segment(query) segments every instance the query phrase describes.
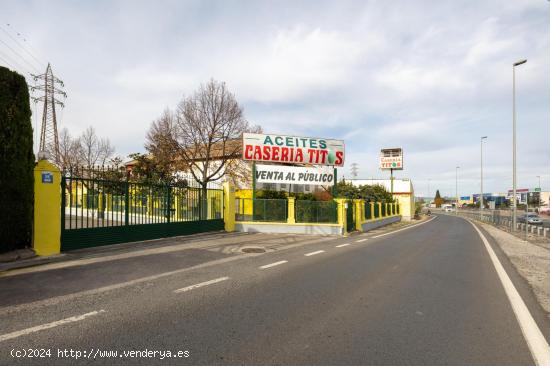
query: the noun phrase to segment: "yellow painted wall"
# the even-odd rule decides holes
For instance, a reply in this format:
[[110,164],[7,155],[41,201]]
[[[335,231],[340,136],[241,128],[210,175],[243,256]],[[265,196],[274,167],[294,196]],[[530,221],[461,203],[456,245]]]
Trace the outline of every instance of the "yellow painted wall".
[[[34,215],[33,246],[36,254],[42,256],[46,256],[60,253],[61,229],[61,199],[60,184],[61,174],[59,169],[51,163],[45,160],[41,160],[36,165],[34,171]],[[50,174],[54,179],[50,182],[43,182],[43,177]]]

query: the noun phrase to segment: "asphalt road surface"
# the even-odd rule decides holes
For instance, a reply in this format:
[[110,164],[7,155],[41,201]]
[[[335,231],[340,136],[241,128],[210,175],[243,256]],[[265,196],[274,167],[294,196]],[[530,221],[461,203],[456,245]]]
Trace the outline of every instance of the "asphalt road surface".
[[[208,252],[195,249],[182,252],[11,276],[0,278],[0,365],[35,364],[78,364],[302,365],[535,365],[533,353],[527,342],[533,334],[525,324],[523,332],[488,250],[473,226],[462,218],[442,215],[431,221],[384,236],[361,234],[259,255]],[[544,338],[549,339],[549,318],[537,304],[530,289],[516,273],[489,236],[489,242],[525,305],[524,309]],[[538,357],[544,357],[544,345],[538,348]]]

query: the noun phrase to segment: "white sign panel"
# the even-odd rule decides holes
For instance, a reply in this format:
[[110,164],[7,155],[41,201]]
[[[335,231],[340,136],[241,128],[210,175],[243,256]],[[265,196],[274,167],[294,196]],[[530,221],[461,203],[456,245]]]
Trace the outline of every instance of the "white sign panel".
[[345,150],[344,141],[329,139],[278,135],[243,133],[243,160],[260,161],[278,163],[287,163],[340,166],[344,166]]
[[256,164],[256,182],[261,183],[299,184],[318,185],[334,185],[334,172],[333,168],[327,167],[298,167],[278,165],[272,165]]
[[403,153],[401,148],[391,148],[389,149],[382,149],[380,155],[379,168],[382,170],[391,170],[389,169],[398,170],[403,170]]

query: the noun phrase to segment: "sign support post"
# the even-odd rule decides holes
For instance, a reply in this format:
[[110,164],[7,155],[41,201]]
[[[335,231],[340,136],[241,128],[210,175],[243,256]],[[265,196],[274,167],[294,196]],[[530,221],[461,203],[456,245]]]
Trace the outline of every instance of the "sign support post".
[[393,174],[393,168],[390,168],[390,177],[391,185],[391,189],[392,199],[393,197],[393,191],[394,193],[393,184],[393,179],[394,181]]
[[256,163],[255,160],[252,164],[252,218],[254,219],[255,208],[256,190]]
[[332,189],[332,195],[334,199],[337,195],[337,169],[338,168],[334,167],[334,183]]

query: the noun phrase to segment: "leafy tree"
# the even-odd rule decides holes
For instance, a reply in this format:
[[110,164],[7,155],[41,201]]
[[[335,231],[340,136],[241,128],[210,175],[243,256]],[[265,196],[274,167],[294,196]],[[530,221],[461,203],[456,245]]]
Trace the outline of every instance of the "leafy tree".
[[32,240],[33,207],[34,191],[34,173],[33,134],[31,120],[31,110],[29,104],[29,98],[28,87],[24,77],[4,67],[0,67],[0,171],[0,205],[5,211],[0,224],[0,235],[1,239],[0,252],[31,246]]
[[367,185],[355,186],[351,183],[343,181],[337,183],[337,198],[358,199],[363,199],[367,201],[378,202],[394,202],[394,200],[391,193],[386,190],[384,186],[378,185]]

